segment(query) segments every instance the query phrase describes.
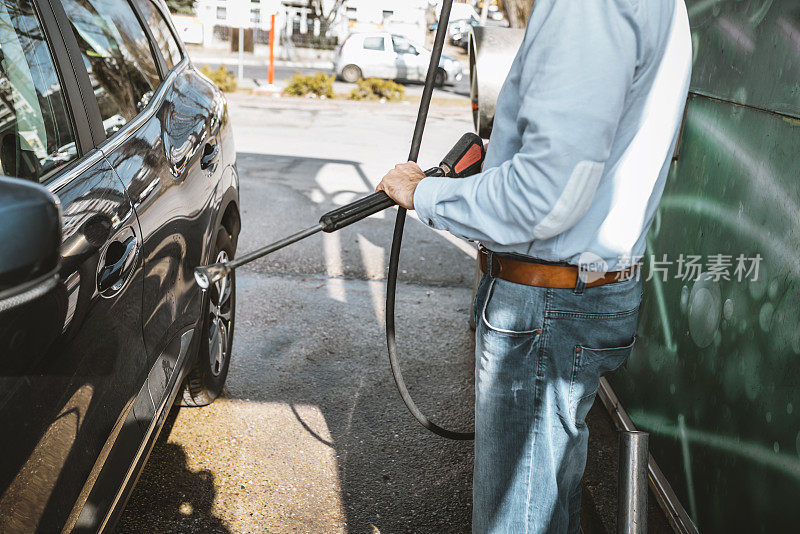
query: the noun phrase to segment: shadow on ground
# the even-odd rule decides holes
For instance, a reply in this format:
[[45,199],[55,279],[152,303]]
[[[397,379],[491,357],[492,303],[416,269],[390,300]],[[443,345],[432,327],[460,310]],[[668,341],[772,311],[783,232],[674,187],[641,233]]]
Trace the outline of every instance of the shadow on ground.
[[212,534],[226,534],[230,533],[221,520],[213,515],[211,510],[216,494],[214,476],[207,470],[193,471],[189,469],[185,450],[180,444],[166,442],[178,413],[178,407],[174,407],[168,417],[151,454],[146,468],[138,480],[135,492],[149,496],[146,500],[131,498],[117,526],[116,533],[139,533],[143,532],[180,533],[198,532]]

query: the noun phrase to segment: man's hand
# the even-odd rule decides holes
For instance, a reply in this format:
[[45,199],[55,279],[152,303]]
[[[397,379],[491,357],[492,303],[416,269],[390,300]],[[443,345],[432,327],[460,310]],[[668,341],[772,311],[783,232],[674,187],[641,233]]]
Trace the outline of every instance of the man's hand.
[[414,210],[413,199],[415,190],[417,185],[425,176],[424,172],[416,163],[409,161],[409,162],[396,165],[394,169],[388,172],[377,187],[375,191],[383,191],[396,202],[400,206],[409,210]]

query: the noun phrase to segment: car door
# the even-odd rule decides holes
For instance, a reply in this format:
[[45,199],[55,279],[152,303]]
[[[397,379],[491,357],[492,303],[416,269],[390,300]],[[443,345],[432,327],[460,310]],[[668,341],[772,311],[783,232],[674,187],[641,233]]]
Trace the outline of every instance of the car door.
[[[200,317],[202,294],[194,282],[193,269],[206,261],[206,247],[211,241],[210,205],[221,170],[217,164],[221,156],[218,135],[224,103],[217,97],[212,82],[193,74],[179,50],[171,50],[168,58],[161,54],[155,34],[158,30],[146,3],[111,0],[62,0],[66,15],[76,35],[83,63],[97,98],[100,117],[107,139],[100,147],[128,191],[142,230],[144,267],[143,330],[151,371],[150,383],[153,399],[160,404],[181,358],[186,356],[186,335],[191,337]],[[97,59],[104,53],[123,69],[126,82],[120,85],[118,78],[106,75],[106,62]]]
[[365,35],[362,41],[360,54],[363,65],[361,66],[364,78],[375,77],[391,79],[397,77],[396,66],[385,36],[380,35]]
[[[154,58],[161,72],[163,99],[154,102],[155,117],[151,121],[154,131],[158,131],[161,146],[155,146],[152,155],[164,177],[165,169],[171,182],[184,187],[157,191],[142,191],[143,201],[136,207],[146,221],[147,275],[145,281],[145,317],[144,332],[146,343],[157,359],[151,369],[149,383],[151,394],[158,408],[167,402],[181,359],[185,358],[199,317],[201,294],[194,282],[193,268],[207,260],[205,247],[208,242],[209,202],[219,178],[222,144],[219,136],[222,112],[220,102],[212,93],[212,85],[203,79],[198,89],[199,76],[192,78],[180,46],[166,18],[164,6],[153,0],[132,0],[131,5],[137,13],[150,40]],[[114,156],[120,176],[133,189],[153,182],[138,179],[122,156],[124,150]],[[166,220],[160,216],[161,210],[168,210],[178,217]],[[173,273],[169,278],[160,275],[164,272]],[[165,293],[172,296],[172,300],[164,299]],[[180,262],[175,267],[176,251]],[[149,203],[157,204],[154,209],[149,209]],[[164,247],[165,237],[169,245]]]
[[[0,4],[0,108],[0,165],[3,173],[41,182],[60,199],[63,221],[60,280],[53,291],[0,317],[0,417],[2,461],[0,465],[0,532],[55,532],[80,526],[78,519],[95,484],[113,458],[119,458],[121,450],[138,450],[142,435],[136,412],[146,415],[154,410],[146,385],[147,358],[142,335],[142,236],[128,193],[101,152],[95,149],[78,82],[48,3],[23,0]],[[105,503],[89,501],[90,509],[101,511]]]

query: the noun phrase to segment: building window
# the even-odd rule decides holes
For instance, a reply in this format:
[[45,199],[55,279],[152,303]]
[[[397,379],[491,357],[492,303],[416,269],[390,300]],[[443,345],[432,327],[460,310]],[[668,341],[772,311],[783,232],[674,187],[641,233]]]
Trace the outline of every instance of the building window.
[[256,8],[257,9],[251,9],[250,14],[250,20],[251,22],[256,24],[260,23],[260,10]]
[[226,7],[217,7],[216,11],[216,15],[218,20],[226,20],[227,16],[227,12]]

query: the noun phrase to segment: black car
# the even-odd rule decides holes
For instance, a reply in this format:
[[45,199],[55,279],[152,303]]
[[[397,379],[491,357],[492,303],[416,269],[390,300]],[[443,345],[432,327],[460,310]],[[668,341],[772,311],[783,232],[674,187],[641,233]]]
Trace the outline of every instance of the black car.
[[232,276],[203,293],[193,280],[194,267],[234,256],[240,227],[238,181],[227,103],[221,92],[191,64],[161,0],[18,0],[0,4],[0,174],[13,178],[0,178],[0,533],[112,530],[173,402],[204,406],[219,395],[228,371],[234,323],[235,281]]

